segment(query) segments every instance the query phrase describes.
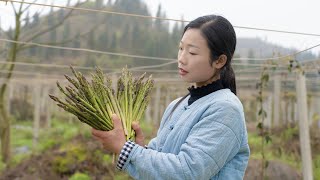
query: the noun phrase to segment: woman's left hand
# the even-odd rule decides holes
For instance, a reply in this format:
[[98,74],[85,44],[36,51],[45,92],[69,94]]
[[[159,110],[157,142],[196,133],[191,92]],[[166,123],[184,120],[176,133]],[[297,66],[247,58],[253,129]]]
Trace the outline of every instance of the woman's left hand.
[[124,132],[120,118],[115,114],[113,114],[111,118],[112,118],[114,125],[114,129],[113,129],[109,131],[102,131],[94,129],[92,129],[92,134],[94,138],[101,142],[105,150],[112,153],[116,153],[119,154],[125,143],[126,142]]

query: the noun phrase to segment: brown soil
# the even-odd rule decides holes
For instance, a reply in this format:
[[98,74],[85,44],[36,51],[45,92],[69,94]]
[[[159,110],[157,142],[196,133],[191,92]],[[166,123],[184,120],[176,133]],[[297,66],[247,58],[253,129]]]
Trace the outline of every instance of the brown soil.
[[[68,150],[61,150],[60,144],[46,151],[41,154],[32,156],[15,167],[6,170],[0,174],[0,180],[32,180],[36,179],[57,180],[65,180],[72,176],[75,172],[83,172],[89,175],[93,179],[116,179],[114,177],[118,172],[115,173],[114,165],[110,163],[103,163],[102,157],[97,157],[94,152],[102,149],[99,143],[90,138],[86,138],[79,135],[70,142],[72,144],[81,144],[85,150],[86,158],[80,162],[76,161],[67,166],[67,170],[60,172],[56,170],[56,165],[55,163],[57,158],[63,158],[68,156]],[[301,180],[301,172],[279,161],[269,161],[269,164],[266,170],[267,179],[278,180]],[[280,145],[273,141],[273,149],[279,148],[279,153],[285,149],[286,153],[290,152],[296,155],[299,161],[300,148],[298,135],[294,135],[288,142],[282,142]],[[261,161],[259,160],[250,159],[248,167],[244,179],[249,180],[260,180],[260,169]],[[320,138],[312,136],[312,147],[313,153],[319,154],[320,148]],[[283,129],[273,130],[272,134],[278,136]],[[118,179],[128,179],[127,175],[116,178]],[[249,126],[249,131],[253,131],[254,127]]]
[[[274,180],[300,180],[302,179],[301,174],[296,170],[288,165],[285,164],[277,161],[270,161],[268,166],[265,171],[265,179]],[[246,171],[244,179],[247,180],[259,180],[263,179],[260,174],[261,164],[261,160],[250,160]]]
[[59,144],[51,149],[46,151],[42,154],[38,155],[34,155],[29,158],[16,166],[17,167],[6,169],[0,177],[0,180],[34,180],[38,179],[55,180],[66,180],[76,172],[83,172],[89,175],[93,179],[113,179],[114,173],[114,169],[112,164],[104,164],[97,160],[94,153],[96,150],[100,150],[103,148],[98,143],[91,139],[85,138],[82,136],[78,136],[73,139],[71,143],[80,143],[86,147],[85,149],[86,158],[80,162],[75,160],[76,163],[71,163],[65,167],[67,170],[62,171],[57,170],[57,159],[62,159],[67,156],[69,150],[61,150]]

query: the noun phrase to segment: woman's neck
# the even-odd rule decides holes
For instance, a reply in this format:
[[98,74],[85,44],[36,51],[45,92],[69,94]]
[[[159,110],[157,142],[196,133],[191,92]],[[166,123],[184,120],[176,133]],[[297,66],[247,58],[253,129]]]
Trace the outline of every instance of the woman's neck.
[[219,78],[220,80],[220,76],[215,76],[206,81],[202,82],[196,82],[194,85],[195,89],[196,88],[200,87],[205,86],[212,83],[213,82],[218,80]]

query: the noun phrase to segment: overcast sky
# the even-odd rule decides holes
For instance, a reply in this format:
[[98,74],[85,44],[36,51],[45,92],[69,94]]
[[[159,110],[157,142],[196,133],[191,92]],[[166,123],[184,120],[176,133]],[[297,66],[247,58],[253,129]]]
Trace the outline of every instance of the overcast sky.
[[[152,15],[155,15],[158,5],[161,4],[163,11],[165,11],[168,18],[180,19],[182,15],[187,20],[191,20],[201,15],[216,14],[224,16],[235,26],[243,26],[261,28],[308,33],[316,34],[320,34],[320,0],[222,0],[144,0],[148,5]],[[251,30],[236,29],[237,35],[239,37],[258,37],[269,42],[275,43],[287,47],[294,47],[300,50],[307,48],[320,43],[320,37],[275,33],[266,32]],[[0,14],[2,27],[6,27],[13,22],[13,16],[11,13],[11,6],[5,6],[3,2],[0,2]],[[65,0],[54,0],[55,4],[64,3],[67,1]],[[320,52],[320,48],[312,50],[316,53]]]
[[[224,16],[235,26],[244,26],[279,30],[301,32],[305,33],[320,34],[320,0],[222,0],[145,0],[149,6],[154,16],[157,9],[158,4],[162,4],[162,8],[166,11],[168,17],[179,19],[183,15],[186,20],[191,20],[199,16],[210,14],[216,14]],[[286,47],[294,47],[301,50],[320,43],[320,36],[316,37],[308,36],[284,34],[280,33],[268,33],[259,31],[236,29],[238,37],[259,37],[264,40],[282,45]],[[316,48],[313,52],[319,52],[320,48]]]

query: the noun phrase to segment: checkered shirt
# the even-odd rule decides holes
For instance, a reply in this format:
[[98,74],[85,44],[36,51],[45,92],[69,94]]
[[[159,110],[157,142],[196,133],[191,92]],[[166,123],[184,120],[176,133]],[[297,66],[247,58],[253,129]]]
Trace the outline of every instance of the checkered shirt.
[[123,147],[120,153],[117,163],[117,169],[122,170],[122,169],[126,162],[132,150],[135,145],[135,143],[134,142],[129,140],[129,141],[126,142]]

